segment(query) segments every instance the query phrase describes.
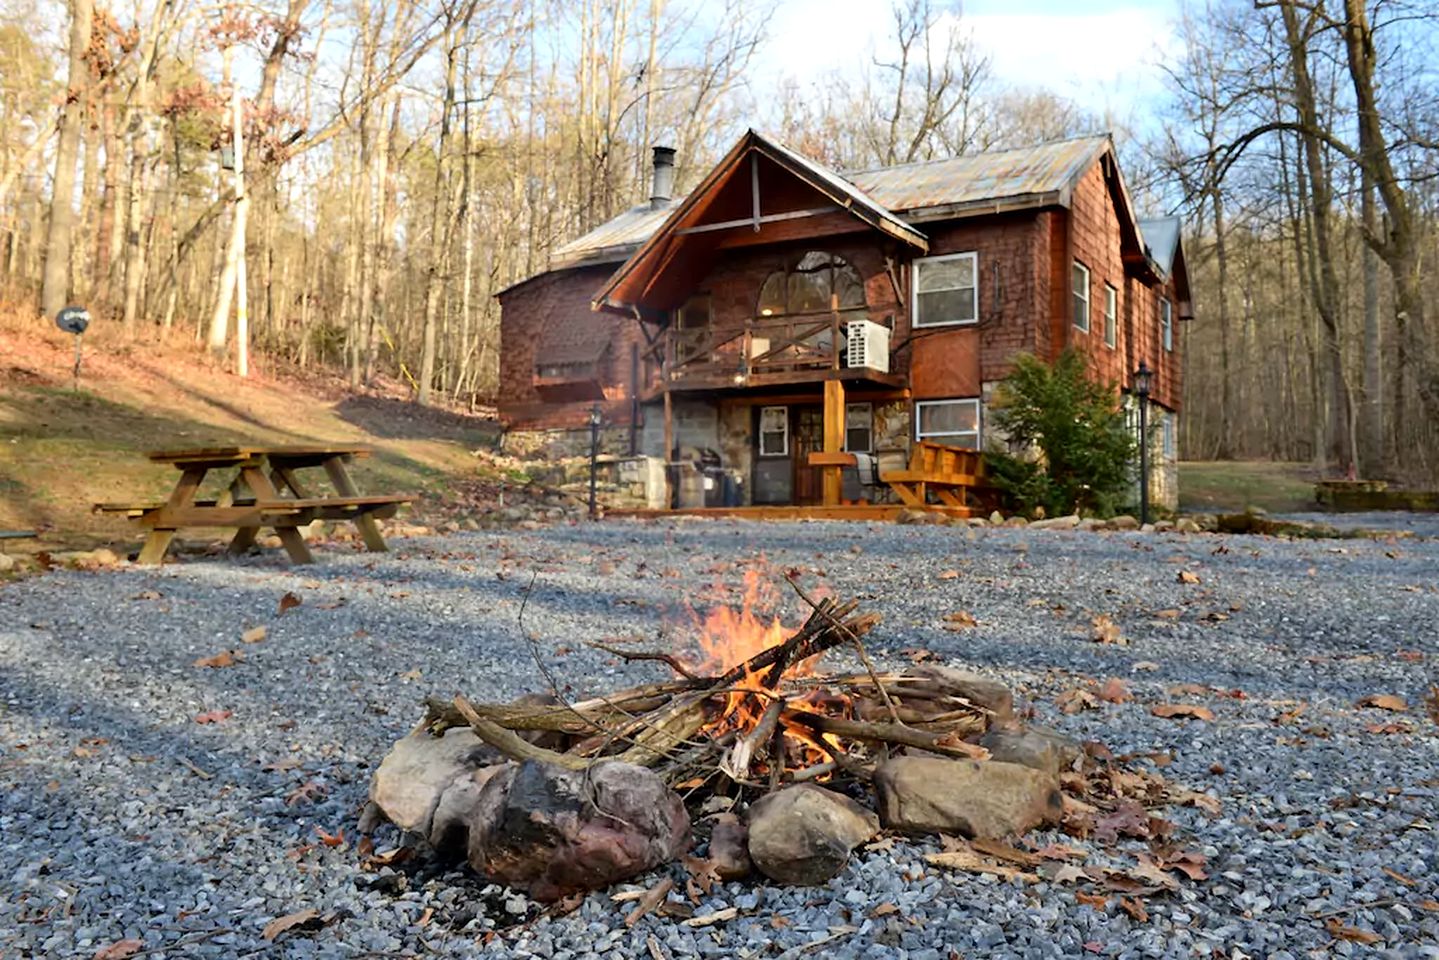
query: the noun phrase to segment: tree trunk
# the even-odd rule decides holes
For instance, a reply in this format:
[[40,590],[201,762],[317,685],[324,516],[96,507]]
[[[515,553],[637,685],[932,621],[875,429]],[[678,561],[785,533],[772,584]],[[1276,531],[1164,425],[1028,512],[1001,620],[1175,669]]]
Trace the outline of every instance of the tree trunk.
[[451,115],[455,101],[458,52],[458,39],[463,33],[467,24],[461,23],[458,28],[452,23],[447,31],[445,87],[437,148],[430,220],[430,251],[426,274],[421,356],[417,401],[422,405],[429,405],[435,372],[437,314],[444,283],[443,266],[449,243],[450,199],[451,193],[446,181],[447,166],[446,162],[451,130]]
[[63,107],[50,207],[42,284],[41,305],[44,314],[52,317],[65,306],[70,296],[71,245],[74,220],[74,194],[76,170],[83,120],[80,92],[88,76],[85,54],[90,42],[94,0],[71,0],[66,102]]

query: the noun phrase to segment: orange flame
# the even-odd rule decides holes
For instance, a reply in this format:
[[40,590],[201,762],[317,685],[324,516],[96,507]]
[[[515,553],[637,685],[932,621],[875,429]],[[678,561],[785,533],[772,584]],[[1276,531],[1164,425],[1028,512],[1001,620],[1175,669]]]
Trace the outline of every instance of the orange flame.
[[787,632],[777,616],[766,623],[761,610],[774,604],[774,590],[757,570],[751,569],[745,573],[743,595],[739,609],[721,604],[714,607],[698,622],[699,632],[698,643],[700,658],[693,666],[696,672],[711,676],[721,674],[733,667],[749,660],[770,648],[782,644],[787,637]]

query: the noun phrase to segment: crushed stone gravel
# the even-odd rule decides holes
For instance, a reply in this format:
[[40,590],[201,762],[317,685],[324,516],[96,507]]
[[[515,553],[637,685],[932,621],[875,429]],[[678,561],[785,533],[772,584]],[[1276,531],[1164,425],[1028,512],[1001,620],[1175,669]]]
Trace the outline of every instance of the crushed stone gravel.
[[[290,568],[277,556],[95,572],[57,571],[0,586],[0,957],[85,957],[128,937],[154,957],[492,956],[587,960],[634,957],[1019,958],[1042,957],[1439,957],[1439,732],[1423,706],[1439,656],[1439,519],[1403,517],[1410,539],[1290,541],[1251,537],[713,520],[625,521],[397,540],[383,557],[328,547],[313,568]],[[1149,900],[1143,924],[1118,907],[1080,904],[1072,887],[939,871],[922,860],[933,844],[903,841],[859,855],[825,888],[719,885],[693,909],[699,915],[736,907],[736,918],[696,927],[653,914],[626,928],[623,905],[598,892],[560,918],[460,867],[362,870],[354,831],[372,770],[392,742],[413,727],[426,693],[501,700],[543,687],[525,632],[576,696],[659,676],[650,664],[621,665],[582,641],[625,636],[680,643],[697,608],[737,596],[746,570],[798,571],[803,584],[856,598],[885,617],[868,644],[879,666],[901,666],[921,651],[1007,680],[1040,721],[1123,754],[1150,755],[1167,777],[1220,799],[1221,813],[1170,809],[1181,840],[1207,855],[1211,878]],[[1066,690],[1121,677],[1135,699],[1067,715],[1054,702]],[[262,938],[272,919],[313,908],[324,925]],[[1168,702],[1202,703],[1215,721],[1156,718],[1149,709]],[[1093,643],[1091,620],[1112,617],[1125,643]],[[1404,697],[1402,714],[1354,706],[1374,693]],[[943,615],[963,609],[979,623],[947,631]],[[794,596],[775,593],[786,621],[800,619]],[[194,665],[230,649],[233,667]],[[1377,526],[1384,517],[1341,519],[1344,525]],[[268,628],[260,643],[241,642],[254,626]],[[279,613],[285,592],[303,602]]]

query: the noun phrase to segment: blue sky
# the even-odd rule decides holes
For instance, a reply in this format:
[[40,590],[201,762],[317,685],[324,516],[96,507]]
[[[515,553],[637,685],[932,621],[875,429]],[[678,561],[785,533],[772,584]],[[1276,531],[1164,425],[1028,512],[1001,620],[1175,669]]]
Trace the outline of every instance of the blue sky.
[[[990,55],[994,78],[1007,85],[1047,88],[1076,100],[1097,114],[1109,113],[1142,127],[1152,112],[1153,97],[1162,79],[1157,65],[1175,45],[1173,26],[1180,0],[966,0],[962,21],[972,30],[976,43]],[[768,47],[763,58],[778,72],[809,81],[835,70],[847,72],[866,62],[875,37],[885,35],[891,19],[887,0],[781,0],[770,22]]]

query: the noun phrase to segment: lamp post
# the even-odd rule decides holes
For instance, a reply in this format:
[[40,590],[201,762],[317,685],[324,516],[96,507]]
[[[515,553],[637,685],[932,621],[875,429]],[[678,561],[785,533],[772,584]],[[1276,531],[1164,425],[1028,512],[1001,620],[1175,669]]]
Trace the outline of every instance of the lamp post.
[[1139,402],[1140,492],[1140,525],[1148,524],[1149,496],[1149,447],[1147,429],[1147,405],[1151,390],[1153,373],[1142,358],[1139,365],[1133,376],[1133,391]]
[[589,422],[591,435],[589,475],[588,515],[590,520],[597,520],[597,497],[596,492],[597,462],[599,439],[599,431],[602,419],[600,403],[596,402],[592,407],[589,416]]

